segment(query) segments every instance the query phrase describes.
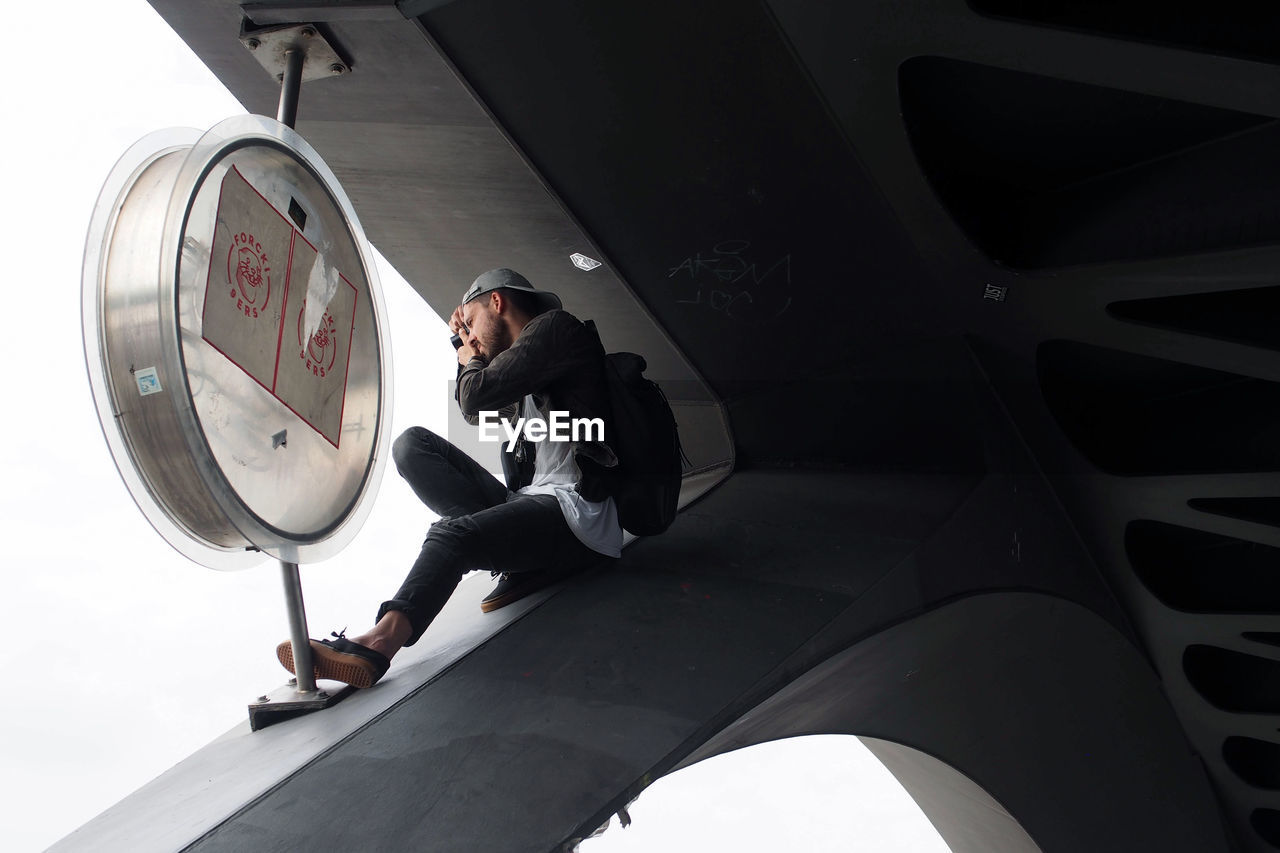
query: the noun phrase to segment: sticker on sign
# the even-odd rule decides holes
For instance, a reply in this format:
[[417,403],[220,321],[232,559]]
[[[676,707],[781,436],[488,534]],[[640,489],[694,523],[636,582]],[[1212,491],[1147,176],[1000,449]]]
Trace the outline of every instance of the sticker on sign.
[[136,371],[134,375],[141,397],[163,392],[156,367],[148,367]]
[[571,260],[576,267],[586,271],[590,271],[602,265],[599,261],[579,253],[575,253],[571,255]]

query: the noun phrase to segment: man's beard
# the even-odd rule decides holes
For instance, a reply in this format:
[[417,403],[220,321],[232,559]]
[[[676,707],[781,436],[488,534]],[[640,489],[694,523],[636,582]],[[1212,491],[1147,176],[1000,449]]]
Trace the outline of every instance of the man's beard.
[[511,346],[514,341],[505,325],[495,323],[486,335],[480,338],[480,353],[488,362],[492,360]]

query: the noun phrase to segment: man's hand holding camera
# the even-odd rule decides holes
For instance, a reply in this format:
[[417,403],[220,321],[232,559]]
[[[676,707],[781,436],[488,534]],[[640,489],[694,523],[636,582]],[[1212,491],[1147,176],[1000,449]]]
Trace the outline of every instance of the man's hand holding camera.
[[463,319],[462,306],[458,306],[450,317],[449,325],[454,335],[454,343],[459,364],[465,366],[471,359],[480,353],[469,344],[471,336],[470,330]]

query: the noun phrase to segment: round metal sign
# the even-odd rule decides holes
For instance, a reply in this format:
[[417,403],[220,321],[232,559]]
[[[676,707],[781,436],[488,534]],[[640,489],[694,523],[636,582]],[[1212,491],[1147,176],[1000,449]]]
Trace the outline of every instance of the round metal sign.
[[153,526],[181,553],[212,568],[238,568],[259,561],[263,553],[292,564],[325,559],[350,542],[367,515],[382,472],[389,438],[390,362],[385,314],[372,255],[351,204],[318,154],[292,129],[267,117],[245,116],[222,121],[206,133],[176,129],[152,134],[133,146],[111,172],[94,212],[86,246],[82,304],[86,357],[93,394],[108,445],[131,494]]

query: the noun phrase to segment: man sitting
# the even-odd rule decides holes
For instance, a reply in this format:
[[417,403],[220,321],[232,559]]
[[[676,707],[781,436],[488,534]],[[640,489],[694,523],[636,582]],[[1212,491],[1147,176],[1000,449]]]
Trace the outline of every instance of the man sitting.
[[[417,559],[395,596],[381,605],[372,629],[351,639],[310,640],[316,677],[368,688],[385,673],[394,654],[418,640],[469,570],[489,570],[502,578],[481,609],[492,611],[607,557],[619,557],[622,537],[615,506],[598,473],[618,464],[612,450],[601,439],[521,441],[503,459],[508,485],[504,485],[458,448],[422,427],[406,430],[393,444],[393,461],[420,499],[441,518],[430,529]],[[477,277],[448,323],[461,340],[458,350],[457,402],[469,423],[477,423],[481,412],[499,411],[513,423],[517,415],[550,423],[552,412],[571,421],[609,418],[603,351],[597,336],[563,308],[556,294],[536,290],[524,277],[509,269],[494,269]],[[294,673],[292,645],[287,640],[276,648],[281,664]]]

